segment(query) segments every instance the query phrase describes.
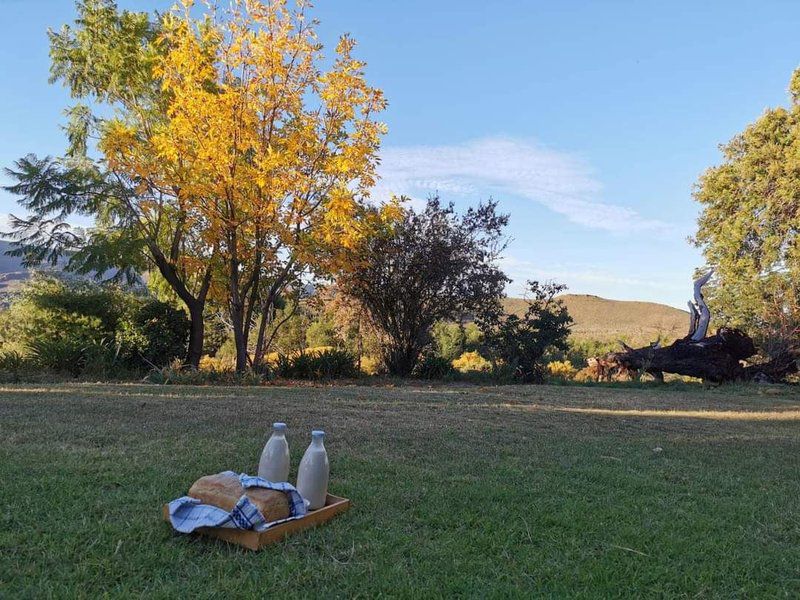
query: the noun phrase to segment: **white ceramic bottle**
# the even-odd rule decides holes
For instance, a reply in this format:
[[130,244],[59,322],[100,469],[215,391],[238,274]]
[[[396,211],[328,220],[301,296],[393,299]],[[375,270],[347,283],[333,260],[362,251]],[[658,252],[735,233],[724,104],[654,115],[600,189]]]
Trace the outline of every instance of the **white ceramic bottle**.
[[265,446],[261,455],[258,470],[258,476],[273,482],[288,482],[290,466],[290,456],[286,433],[287,427],[285,423],[277,422],[273,424],[273,432]]
[[324,432],[315,429],[312,433],[312,441],[302,459],[299,467],[296,487],[302,497],[309,501],[311,510],[315,510],[325,506],[329,476],[329,462],[326,450],[323,442]]

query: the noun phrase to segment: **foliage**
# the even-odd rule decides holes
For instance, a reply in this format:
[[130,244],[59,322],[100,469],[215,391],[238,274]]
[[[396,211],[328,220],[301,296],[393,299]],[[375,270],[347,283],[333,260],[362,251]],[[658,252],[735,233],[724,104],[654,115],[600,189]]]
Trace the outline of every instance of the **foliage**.
[[309,324],[305,334],[307,346],[312,347],[329,346],[333,346],[337,344],[337,333],[335,325],[329,315],[323,313]]
[[0,313],[0,341],[4,344],[13,343],[26,346],[33,340],[46,337],[61,337],[75,339],[80,343],[103,338],[113,338],[120,321],[127,310],[133,296],[122,293],[118,288],[101,286],[76,278],[36,274],[24,287],[19,295],[14,298],[8,310]]
[[414,377],[422,379],[428,379],[432,380],[443,379],[453,374],[454,370],[453,366],[449,360],[445,358],[432,353],[428,353],[423,355],[421,359],[416,365],[413,372]]
[[[278,0],[250,0],[219,8],[217,14],[194,17],[188,4],[165,15],[160,41],[167,50],[154,67],[168,101],[164,125],[151,133],[131,129],[124,123],[117,124],[101,145],[111,164],[130,174],[145,174],[150,181],[162,181],[164,164],[180,166],[182,201],[203,229],[203,239],[218,251],[224,284],[221,291],[229,308],[239,371],[247,365],[251,327],[260,320],[267,320],[275,298],[305,270],[325,273],[330,264],[347,258],[343,251],[362,236],[365,199],[376,180],[377,152],[385,127],[374,118],[386,106],[382,93],[365,82],[363,62],[353,57],[355,42],[348,36],[341,37],[329,62],[324,62],[315,29],[316,21],[307,14],[310,5],[301,1],[294,5]],[[259,334],[253,361],[260,362],[265,338]]]
[[[73,24],[50,32],[51,82],[64,82],[76,104],[68,110],[69,122],[66,129],[69,146],[65,156],[59,158],[27,156],[19,160],[8,174],[14,183],[6,189],[16,196],[28,215],[23,218],[12,218],[15,255],[23,257],[25,265],[54,264],[65,256],[68,270],[130,282],[146,269],[188,307],[193,326],[187,361],[196,365],[203,350],[203,312],[217,252],[204,236],[204,226],[182,192],[183,184],[193,178],[179,158],[166,159],[152,143],[152,137],[164,127],[171,98],[155,68],[165,59],[163,16],[119,10],[114,0],[88,0],[76,2],[78,16]],[[93,216],[95,226],[84,234],[68,225],[73,215]],[[125,152],[126,161],[120,160],[119,152]]]
[[460,357],[452,361],[452,366],[457,370],[463,373],[472,372],[490,372],[492,369],[492,363],[475,351],[464,352]]
[[793,322],[790,332],[800,323],[800,237],[800,203],[797,198],[800,183],[800,69],[793,74],[790,87],[791,106],[770,109],[722,147],[723,163],[707,170],[700,178],[693,195],[703,208],[694,242],[702,248],[707,264],[715,269],[716,277],[705,290],[713,315],[720,323],[744,328],[758,335],[776,336],[781,328],[779,321],[786,317]]
[[383,367],[381,358],[369,355],[363,355],[360,360],[360,371],[366,375],[377,375],[382,373]]
[[336,349],[327,349],[319,352],[301,352],[294,355],[280,354],[275,366],[276,374],[280,377],[290,379],[326,380],[346,378],[355,378],[359,375],[355,357],[347,351]]
[[[345,349],[363,360],[368,357],[368,362],[380,355],[380,341],[378,333],[366,315],[366,309],[355,299],[346,295],[334,285],[318,288],[313,298],[316,309],[316,314],[309,326],[309,330],[318,327],[324,329],[328,343]],[[324,340],[320,339],[308,341],[310,346],[312,341],[318,343]],[[315,324],[320,321],[320,325]]]
[[545,360],[549,362],[568,361],[575,367],[579,369],[586,367],[590,359],[597,357],[602,356],[620,349],[620,342],[626,343],[632,345],[626,336],[620,336],[616,341],[605,341],[583,338],[575,338],[571,334],[567,341],[566,349],[558,348],[550,348],[545,354]]
[[391,223],[364,240],[358,249],[356,262],[341,273],[337,282],[341,290],[364,306],[374,325],[382,335],[382,355],[388,371],[395,375],[406,375],[412,372],[422,351],[430,344],[432,328],[438,321],[459,320],[468,313],[500,312],[499,302],[507,278],[495,264],[504,246],[503,232],[508,220],[507,216],[495,214],[496,202],[491,201],[470,209],[462,216],[457,215],[452,204],[444,205],[436,197],[429,199],[423,211],[407,210],[400,221]]
[[465,352],[477,350],[483,341],[483,334],[474,322],[462,323],[456,323],[443,321],[435,324],[432,331],[433,339],[437,354],[450,360],[456,359]]
[[19,351],[8,351],[6,352],[0,353],[0,371],[15,373],[17,373],[23,370],[27,367],[27,360]]
[[552,283],[541,284],[535,281],[528,281],[528,307],[524,315],[493,316],[481,324],[487,338],[487,342],[493,353],[495,360],[499,359],[514,370],[516,380],[524,382],[542,382],[545,374],[543,359],[549,349],[565,350],[567,346],[567,338],[572,320],[563,303],[556,296],[567,288],[563,285]]
[[108,376],[116,361],[118,348],[112,343],[105,339],[97,340],[82,340],[74,338],[50,338],[42,337],[29,342],[30,357],[34,365],[40,369],[52,371],[56,373],[68,373],[75,378],[86,372],[104,377]]
[[564,361],[552,361],[547,364],[547,370],[550,376],[557,379],[569,380],[573,379],[578,371],[568,359]]
[[189,323],[184,312],[164,303],[143,297],[115,286],[104,286],[77,278],[36,275],[7,310],[0,314],[0,337],[4,347],[22,347],[38,368],[78,375],[85,372],[103,376],[112,375],[120,369],[134,369],[169,363],[175,357],[185,357]]
[[230,337],[230,332],[228,327],[220,316],[215,314],[205,316],[203,355],[214,357]]
[[311,322],[311,317],[304,303],[298,302],[293,300],[285,305],[284,309],[276,310],[273,319],[273,324],[269,329],[272,340],[269,346],[279,353],[288,354],[302,351],[306,346],[307,332]]
[[190,324],[185,312],[166,303],[155,300],[148,300],[133,308],[122,322],[117,338],[132,366],[144,366],[155,367],[167,365],[176,359],[184,359],[189,335]]

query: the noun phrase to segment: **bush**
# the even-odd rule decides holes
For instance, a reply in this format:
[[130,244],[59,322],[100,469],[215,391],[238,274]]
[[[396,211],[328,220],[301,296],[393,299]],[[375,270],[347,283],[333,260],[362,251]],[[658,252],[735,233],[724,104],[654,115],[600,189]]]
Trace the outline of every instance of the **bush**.
[[38,368],[61,373],[66,372],[76,377],[82,373],[87,363],[87,345],[83,340],[72,338],[40,338],[32,341],[29,346],[32,359]]
[[546,355],[556,351],[565,351],[567,347],[567,339],[572,321],[562,300],[556,296],[567,288],[562,285],[551,283],[541,284],[535,281],[528,281],[529,296],[527,300],[528,306],[524,315],[491,315],[482,325],[487,334],[489,345],[497,362],[501,361],[514,370],[516,380],[525,383],[539,383],[544,380],[546,373]]
[[35,367],[30,359],[26,358],[23,354],[15,350],[11,350],[0,354],[0,373],[3,375],[2,380],[5,382],[18,382],[22,374],[28,372],[32,371]]
[[360,366],[361,372],[367,375],[376,375],[383,372],[383,366],[381,360],[373,356],[366,355],[361,357]]
[[0,354],[0,371],[13,373],[17,373],[29,367],[29,362],[20,352],[14,351],[9,351]]
[[355,357],[347,351],[335,349],[326,349],[321,351],[307,352],[303,351],[293,355],[279,354],[275,364],[275,371],[279,377],[291,379],[326,380],[357,377],[359,373]]
[[451,322],[437,322],[433,328],[432,333],[437,354],[449,360],[454,360],[464,353],[477,350],[480,345],[483,341],[483,334],[474,322],[463,324]]
[[335,324],[327,316],[323,314],[318,319],[313,321],[309,324],[305,334],[307,346],[313,347],[328,346],[334,346],[337,341]]
[[464,373],[469,372],[488,372],[492,370],[492,363],[475,351],[471,352],[466,352],[452,362],[452,366],[459,371]]
[[200,359],[199,370],[206,372],[210,372],[214,371],[219,372],[224,372],[234,370],[235,366],[235,360],[230,358],[223,358],[217,357],[205,356]]
[[432,354],[428,354],[423,356],[417,364],[413,372],[413,376],[422,379],[443,379],[452,375],[454,371],[453,366],[449,360],[443,357]]
[[40,369],[77,376],[87,373],[100,377],[118,376],[127,370],[168,364],[175,357],[184,357],[188,343],[189,322],[184,312],[168,305],[113,286],[105,286],[80,279],[37,275],[26,286],[7,311],[0,316],[0,340],[6,349],[16,346]]
[[167,365],[176,359],[185,357],[189,338],[190,322],[184,311],[175,308],[169,304],[155,300],[148,300],[132,308],[121,323],[118,340],[130,365],[136,367],[157,367]]
[[[570,338],[567,343],[568,347],[565,351],[558,352],[558,351],[552,353],[552,360],[569,361],[573,366],[579,369],[588,366],[590,358],[601,356],[619,349],[619,341],[602,341],[587,339],[580,339]],[[629,341],[622,338],[621,341]]]
[[[87,282],[37,275],[25,286],[20,294],[0,317],[0,339],[5,347],[14,344],[29,352],[31,345],[43,340],[71,340],[76,344],[82,346],[102,340],[114,338],[121,319],[134,298],[132,294],[125,294],[114,288],[105,288]],[[66,350],[66,344],[62,344],[62,350]]]
[[570,361],[567,360],[563,361],[551,361],[547,366],[550,376],[557,379],[567,380],[571,380],[576,376],[577,371]]

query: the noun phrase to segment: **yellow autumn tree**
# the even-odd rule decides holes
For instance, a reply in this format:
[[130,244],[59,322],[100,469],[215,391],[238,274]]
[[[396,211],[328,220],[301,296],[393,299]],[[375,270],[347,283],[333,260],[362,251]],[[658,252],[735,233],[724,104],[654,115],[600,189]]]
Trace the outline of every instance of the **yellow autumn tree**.
[[209,2],[198,18],[192,0],[184,0],[163,19],[160,40],[163,49],[155,67],[166,103],[165,118],[144,135],[128,136],[123,122],[106,136],[103,150],[117,169],[125,169],[138,178],[153,182],[164,172],[170,189],[179,186],[183,215],[190,215],[194,226],[201,228],[204,246],[214,249],[215,283],[211,292],[223,295],[228,308],[237,351],[236,370],[247,368],[253,328],[258,332],[255,347],[256,363],[263,354],[264,334],[276,297],[303,273],[323,275],[347,260],[346,250],[357,243],[374,211],[365,210],[369,189],[375,184],[379,145],[386,127],[375,118],[386,107],[382,92],[365,83],[364,63],[353,57],[354,40],[344,35],[339,41],[329,70],[323,69],[322,47],[315,34],[316,22],[307,15],[310,4],[301,0],[291,5],[285,0],[233,0],[223,8]]

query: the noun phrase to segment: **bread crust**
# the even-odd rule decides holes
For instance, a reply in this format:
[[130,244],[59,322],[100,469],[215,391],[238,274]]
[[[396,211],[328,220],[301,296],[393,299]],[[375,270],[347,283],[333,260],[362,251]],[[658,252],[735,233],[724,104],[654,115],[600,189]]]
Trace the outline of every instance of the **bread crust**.
[[188,495],[199,500],[204,503],[219,507],[229,512],[233,509],[243,494],[246,494],[268,522],[290,517],[289,499],[286,494],[280,491],[261,488],[250,488],[246,490],[241,485],[237,475],[220,473],[218,474],[201,477],[190,487]]

